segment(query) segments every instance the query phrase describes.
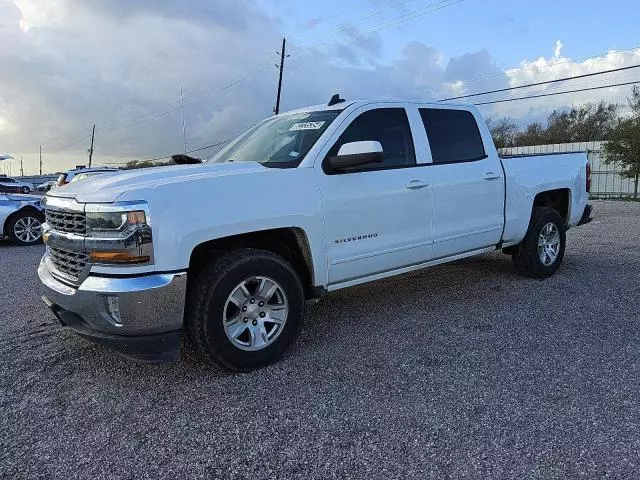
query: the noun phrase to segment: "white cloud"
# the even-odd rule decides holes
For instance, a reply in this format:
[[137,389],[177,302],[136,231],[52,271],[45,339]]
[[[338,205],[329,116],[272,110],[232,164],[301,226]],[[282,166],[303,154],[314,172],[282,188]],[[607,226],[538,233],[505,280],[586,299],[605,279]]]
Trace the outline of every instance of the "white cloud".
[[49,25],[54,25],[62,23],[65,13],[66,4],[60,0],[12,0],[16,7],[20,10],[21,16],[19,23],[20,27],[25,33],[35,27],[41,27]]
[[564,47],[563,43],[559,40],[557,40],[555,44],[554,51],[554,58],[558,58],[561,56],[562,48]]
[[[561,54],[562,42],[557,42],[553,57],[549,58],[541,57],[531,61],[524,61],[516,68],[506,70],[509,86],[517,86],[615,69],[628,66],[640,64],[640,49],[621,51],[612,50],[605,54],[587,59],[574,60]],[[594,101],[603,100],[614,103],[625,104],[631,86],[623,86],[526,100],[496,104],[490,108],[494,114],[512,116],[518,118],[529,118],[543,116],[554,108]],[[507,95],[502,94],[499,98],[518,97],[574,90],[627,82],[638,78],[639,71],[629,70],[579,79],[512,91]]]

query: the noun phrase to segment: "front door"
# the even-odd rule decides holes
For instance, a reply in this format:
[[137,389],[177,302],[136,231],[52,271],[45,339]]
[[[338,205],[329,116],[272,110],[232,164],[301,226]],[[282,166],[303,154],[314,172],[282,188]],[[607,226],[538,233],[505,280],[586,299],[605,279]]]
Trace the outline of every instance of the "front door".
[[[322,165],[315,165],[322,194],[329,265],[329,284],[346,282],[426,261],[431,258],[431,191],[426,182],[427,169],[416,166],[416,154],[405,108],[378,108],[368,110],[362,109],[354,112],[346,122],[344,130],[336,132],[333,145],[328,152]],[[326,158],[335,155],[344,143],[367,140],[380,141],[384,152],[384,162],[355,167],[347,171],[331,171],[326,162]]]

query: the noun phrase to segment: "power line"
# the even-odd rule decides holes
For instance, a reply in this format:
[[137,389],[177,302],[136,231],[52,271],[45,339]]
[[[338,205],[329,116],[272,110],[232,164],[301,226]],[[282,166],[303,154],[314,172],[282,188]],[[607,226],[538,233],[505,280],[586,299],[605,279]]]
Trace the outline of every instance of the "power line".
[[[356,9],[371,2],[371,0],[365,0],[353,6],[341,11],[334,14],[326,17],[322,17],[316,20],[310,28],[314,28],[318,26],[318,25],[334,18],[336,18],[348,12]],[[294,31],[293,34],[307,29],[307,27],[303,27]]]
[[217,142],[213,144],[205,146],[206,147],[201,147],[197,149],[190,150],[188,153],[192,153],[204,150],[222,145],[230,142],[234,139],[232,138],[229,139]]
[[[441,1],[399,16],[372,26],[368,29],[360,32],[356,35],[343,35],[344,38],[332,43],[328,43],[312,46],[306,49],[304,54],[296,58],[297,61],[312,54],[315,48],[328,47],[340,43],[346,40],[354,41],[374,32],[404,23],[413,19],[453,5],[465,1],[463,0],[457,0],[444,5],[441,4],[451,0],[443,0]],[[180,102],[173,102],[169,105],[179,104],[178,106],[165,111],[160,111],[134,122],[118,125],[114,123],[105,125],[96,129],[96,132],[103,132],[107,130],[117,130],[136,126],[146,122],[159,119],[200,101],[207,97],[221,93],[230,88],[251,78],[249,74],[245,76],[229,83],[217,90],[208,92],[192,99],[184,104]],[[254,75],[270,67],[263,67],[253,74]],[[431,8],[440,4],[438,8]],[[71,143],[74,144],[81,139]],[[108,128],[114,126],[116,128]]]
[[517,86],[494,90],[453,97],[437,100],[438,102],[442,102],[485,95],[509,91],[554,83],[589,77],[627,70],[638,68],[640,67],[640,65],[634,65],[597,72],[595,72],[556,79],[552,80],[537,82],[529,84]]
[[[588,91],[621,86],[625,86],[640,83],[640,79],[635,81],[625,82],[594,87],[585,88],[559,92],[551,92],[543,94],[507,99],[476,103],[474,105],[478,106],[499,103],[523,100],[551,96]],[[187,154],[196,152],[219,146],[232,141],[232,139],[227,139],[200,148],[189,150]],[[171,158],[171,154],[143,159],[137,161],[141,162],[162,160]],[[127,162],[121,162],[119,163],[106,163],[112,165],[119,165]]]
[[[354,41],[365,37],[375,32],[388,28],[400,25],[414,19],[463,2],[465,0],[456,0],[454,1],[446,0],[441,1],[382,22],[370,26],[366,29],[359,31],[356,35],[344,34],[340,40],[317,44],[307,48],[305,53],[295,59],[299,60],[314,53],[314,50],[320,48],[327,48],[342,43],[346,40]],[[446,1],[450,1],[450,4],[440,5]]]
[[[234,139],[232,138],[221,141],[212,144],[185,152],[187,154],[193,153],[205,150],[219,146],[223,145],[232,141]],[[148,162],[161,160],[166,159],[170,159],[173,154],[164,154],[166,155],[147,158],[133,160],[139,162]],[[105,162],[105,164],[110,165],[121,165],[129,162]]]
[[[613,50],[585,57],[574,59],[569,59],[541,67],[537,66],[531,67],[525,67],[517,69],[508,69],[498,74],[488,74],[463,80],[466,85],[472,84],[484,79],[495,78],[504,76],[508,76],[515,73],[525,72],[537,70],[540,71],[545,71],[571,63],[578,63],[587,61],[597,59],[610,54],[633,52],[640,50],[640,45],[634,47],[625,49]],[[419,93],[428,88],[432,89],[452,83],[453,82],[443,82],[435,86],[433,85],[412,89],[405,92],[401,95],[396,94],[388,95],[382,98],[391,97],[405,97],[407,93]]]
[[183,85],[179,84],[180,96],[181,104],[182,126],[183,136],[184,150],[185,155],[187,151],[186,129],[185,117],[184,108],[184,99],[182,86]]
[[473,104],[477,106],[485,105],[508,102],[539,98],[558,95],[603,89],[608,88],[631,85],[640,83],[640,80],[633,81],[606,85],[572,90],[559,92],[551,92],[543,94],[512,98],[477,103]]
[[[353,41],[380,30],[405,23],[413,19],[462,2],[463,0],[457,0],[441,6],[441,4],[450,0],[443,0],[438,2],[386,21],[372,26],[368,29],[360,32],[356,35],[346,35],[344,39],[331,43],[318,45],[309,47],[304,55],[300,56],[297,60],[301,59],[312,54],[315,48],[326,46],[327,47],[340,43],[347,39]],[[155,114],[132,123],[116,126],[115,130],[136,126],[145,122],[161,118],[192,104],[196,103],[209,96],[218,94],[250,78],[248,74],[245,76],[221,87],[220,89],[213,91],[207,93],[169,110]],[[99,132],[106,130],[106,126],[95,130]],[[156,160],[168,158],[169,157],[160,157],[149,160]],[[259,70],[257,73],[266,69],[267,67]],[[438,5],[440,5],[436,8],[431,8]]]
[[[392,10],[398,7],[416,0],[403,0],[387,7],[358,18],[347,23],[337,26],[333,28],[320,33],[313,35],[305,40],[311,40],[317,38],[324,37],[334,32],[338,31],[343,30],[348,27],[367,19],[375,17],[387,11]],[[428,5],[423,8],[429,8],[436,5],[444,3],[450,0],[441,0],[441,1]]]
[[[464,1],[465,0],[457,0],[450,3],[428,11],[424,10],[451,0],[443,0],[423,8],[413,11],[377,25],[371,26],[374,27],[385,25],[380,28],[372,28],[363,32],[359,35],[352,36],[351,40],[356,40],[367,34],[386,28],[403,23],[410,20]],[[185,103],[184,106],[189,106],[200,101],[209,96],[216,95],[250,78],[249,74],[228,84],[217,90],[208,92]],[[115,129],[118,129],[135,126],[148,121],[158,119],[181,109],[182,105],[177,107],[142,120],[130,124],[120,125]],[[305,56],[311,55],[317,46],[310,46],[306,51]],[[408,18],[402,18],[417,12],[421,12],[416,15],[411,16]],[[255,72],[256,74],[270,67],[265,67]],[[386,26],[390,21],[396,23]],[[332,43],[334,44],[341,43],[342,40]],[[302,60],[302,56],[295,60]],[[345,36],[346,40],[350,36]],[[397,21],[403,19],[399,22]]]

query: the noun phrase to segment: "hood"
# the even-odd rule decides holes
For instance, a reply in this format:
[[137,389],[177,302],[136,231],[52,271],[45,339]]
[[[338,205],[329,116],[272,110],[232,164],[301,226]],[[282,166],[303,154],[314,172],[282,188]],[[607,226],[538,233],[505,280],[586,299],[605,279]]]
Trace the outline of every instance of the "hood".
[[38,195],[20,194],[14,194],[6,193],[2,195],[7,197],[9,200],[30,203],[39,203],[43,196]]
[[172,183],[188,183],[210,178],[261,171],[267,168],[256,162],[233,162],[231,163],[208,163],[192,165],[174,165],[163,167],[155,167],[107,173],[91,176],[86,178],[49,191],[47,195],[53,197],[73,198],[82,203],[111,203],[128,191],[153,188]]

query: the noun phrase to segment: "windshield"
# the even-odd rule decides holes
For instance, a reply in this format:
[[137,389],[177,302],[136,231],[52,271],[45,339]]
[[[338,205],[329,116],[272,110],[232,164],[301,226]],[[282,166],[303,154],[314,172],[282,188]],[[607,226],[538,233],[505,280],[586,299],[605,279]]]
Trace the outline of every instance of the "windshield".
[[304,157],[335,118],[340,114],[341,110],[296,113],[272,117],[252,127],[209,160],[213,162],[248,161],[255,161],[269,167],[277,167],[282,168],[297,167]]

